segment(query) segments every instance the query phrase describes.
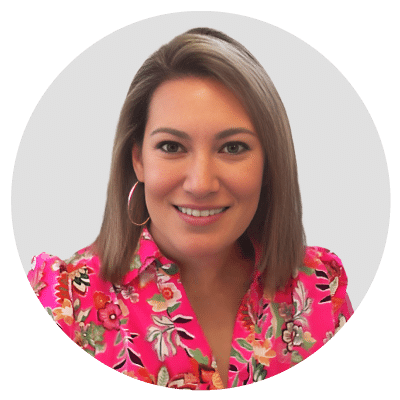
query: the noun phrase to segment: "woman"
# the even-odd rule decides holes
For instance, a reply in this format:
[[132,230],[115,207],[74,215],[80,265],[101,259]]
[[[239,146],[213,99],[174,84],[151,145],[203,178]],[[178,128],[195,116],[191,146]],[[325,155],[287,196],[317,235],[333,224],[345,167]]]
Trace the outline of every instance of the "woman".
[[37,295],[59,326],[83,349],[110,367],[140,380],[172,388],[215,389],[239,386],[261,380],[283,371],[303,360],[326,343],[353,313],[346,291],[347,278],[339,257],[325,248],[306,247],[295,156],[288,119],[278,93],[261,65],[243,46],[221,32],[199,27],[177,37],[147,59],[134,78],[122,109],[115,139],[105,213],[100,233],[95,242],[65,261],[43,253],[33,259],[34,268],[28,276]]

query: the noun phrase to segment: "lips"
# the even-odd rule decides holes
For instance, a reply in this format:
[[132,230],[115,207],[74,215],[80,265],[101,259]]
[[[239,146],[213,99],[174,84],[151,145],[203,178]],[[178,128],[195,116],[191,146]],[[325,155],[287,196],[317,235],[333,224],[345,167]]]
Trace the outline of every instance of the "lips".
[[204,226],[212,224],[218,221],[225,213],[225,211],[230,207],[215,207],[211,206],[203,207],[193,206],[189,207],[187,205],[183,206],[174,206],[180,218],[188,224],[194,226]]
[[204,208],[201,209],[193,207],[193,208],[189,207],[185,207],[175,206],[178,210],[184,214],[195,217],[206,217],[215,215],[220,213],[226,210],[229,207],[217,207],[204,209]]

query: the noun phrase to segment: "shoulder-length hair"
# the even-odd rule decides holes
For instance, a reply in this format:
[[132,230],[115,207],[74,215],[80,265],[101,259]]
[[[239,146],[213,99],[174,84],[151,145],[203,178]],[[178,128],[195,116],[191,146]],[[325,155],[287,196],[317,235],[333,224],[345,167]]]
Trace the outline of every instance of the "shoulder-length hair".
[[[221,32],[207,28],[196,28],[176,37],[150,56],[139,69],[131,84],[120,114],[115,137],[105,211],[100,233],[94,243],[94,248],[101,261],[101,277],[117,285],[128,271],[140,238],[142,227],[133,225],[128,215],[127,200],[131,187],[137,180],[132,164],[132,149],[134,145],[142,146],[149,105],[154,92],[159,85],[168,80],[190,76],[214,78],[231,90],[243,104],[261,141],[265,157],[263,182],[258,209],[246,232],[260,247],[260,262],[258,267],[264,274],[265,288],[272,293],[286,284],[294,270],[301,265],[304,257],[305,237],[302,221],[302,209],[295,154],[289,123],[285,109],[274,85],[262,66],[244,46]],[[133,199],[140,199],[133,204],[131,218],[139,223],[149,218],[145,204],[143,185],[138,185]]]

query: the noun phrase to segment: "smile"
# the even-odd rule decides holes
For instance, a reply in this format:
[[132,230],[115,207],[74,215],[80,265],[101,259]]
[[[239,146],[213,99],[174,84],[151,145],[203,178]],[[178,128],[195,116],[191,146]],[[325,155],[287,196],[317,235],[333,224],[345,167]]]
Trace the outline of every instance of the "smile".
[[226,210],[228,207],[219,208],[215,209],[201,210],[188,208],[176,206],[177,209],[184,214],[195,217],[206,217],[215,215],[220,213]]

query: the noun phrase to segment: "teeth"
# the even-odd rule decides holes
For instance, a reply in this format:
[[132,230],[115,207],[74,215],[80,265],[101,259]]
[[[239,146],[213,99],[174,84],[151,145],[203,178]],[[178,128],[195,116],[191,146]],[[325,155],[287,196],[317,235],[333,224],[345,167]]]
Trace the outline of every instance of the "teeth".
[[225,209],[223,208],[207,210],[199,210],[181,207],[178,207],[179,210],[185,214],[197,217],[206,217],[208,216],[217,214],[223,211]]

